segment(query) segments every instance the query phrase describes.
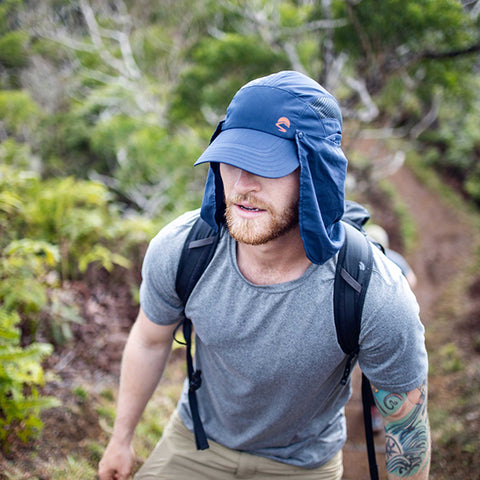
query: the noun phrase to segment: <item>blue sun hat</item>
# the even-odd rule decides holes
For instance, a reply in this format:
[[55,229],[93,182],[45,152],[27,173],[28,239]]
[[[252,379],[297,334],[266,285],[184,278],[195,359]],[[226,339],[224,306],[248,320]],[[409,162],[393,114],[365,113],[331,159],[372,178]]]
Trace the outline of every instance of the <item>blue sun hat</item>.
[[210,163],[200,215],[216,231],[224,222],[224,192],[219,170],[219,163],[226,163],[259,176],[277,178],[287,175],[300,167],[299,216],[299,228],[307,257],[314,263],[323,264],[340,249],[344,241],[344,232],[340,222],[344,212],[344,187],[346,175],[347,161],[341,148],[342,116],[336,99],[314,80],[298,72],[284,71],[250,81],[238,91],[229,105],[225,119],[219,123],[208,147],[194,164]]

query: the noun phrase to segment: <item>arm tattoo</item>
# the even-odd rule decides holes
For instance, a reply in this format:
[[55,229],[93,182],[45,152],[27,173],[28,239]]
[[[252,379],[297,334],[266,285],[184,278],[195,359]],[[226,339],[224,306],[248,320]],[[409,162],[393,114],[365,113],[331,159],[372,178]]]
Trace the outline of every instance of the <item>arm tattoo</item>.
[[386,464],[388,473],[404,479],[415,475],[429,466],[429,459],[430,443],[427,410],[427,388],[426,382],[411,392],[402,394],[396,393],[391,393],[373,388],[375,401],[380,411],[385,418],[386,448]]

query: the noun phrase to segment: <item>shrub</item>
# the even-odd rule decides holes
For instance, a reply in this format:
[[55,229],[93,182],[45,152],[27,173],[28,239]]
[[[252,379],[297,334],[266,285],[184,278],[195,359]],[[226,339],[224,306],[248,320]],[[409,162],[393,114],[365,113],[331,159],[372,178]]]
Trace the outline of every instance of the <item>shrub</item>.
[[40,416],[41,411],[47,408],[51,408],[59,405],[59,401],[52,397],[44,397],[40,395],[39,389],[44,383],[44,376],[41,360],[52,352],[51,344],[33,343],[24,349],[20,345],[20,330],[17,326],[20,320],[18,315],[14,312],[8,313],[4,307],[0,307],[0,446],[3,450],[7,450],[12,437],[16,437],[25,442],[42,431],[43,425]]

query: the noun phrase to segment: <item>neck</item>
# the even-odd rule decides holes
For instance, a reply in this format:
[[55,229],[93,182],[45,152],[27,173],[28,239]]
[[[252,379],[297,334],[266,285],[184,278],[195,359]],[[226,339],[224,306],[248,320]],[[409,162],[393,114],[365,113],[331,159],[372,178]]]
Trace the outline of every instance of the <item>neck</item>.
[[297,279],[305,273],[310,263],[305,253],[298,226],[281,236],[262,245],[253,245],[237,242],[237,262],[240,270],[247,280],[258,285],[277,284]]

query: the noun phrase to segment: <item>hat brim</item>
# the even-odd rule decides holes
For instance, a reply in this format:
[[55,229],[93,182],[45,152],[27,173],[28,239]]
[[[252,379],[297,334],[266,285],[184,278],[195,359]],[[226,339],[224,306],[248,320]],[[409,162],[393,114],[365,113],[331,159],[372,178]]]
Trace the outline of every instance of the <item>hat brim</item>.
[[286,176],[299,167],[299,162],[295,140],[283,138],[256,130],[240,128],[223,130],[202,154],[194,165],[212,162],[228,164],[259,176],[270,178],[278,178]]

